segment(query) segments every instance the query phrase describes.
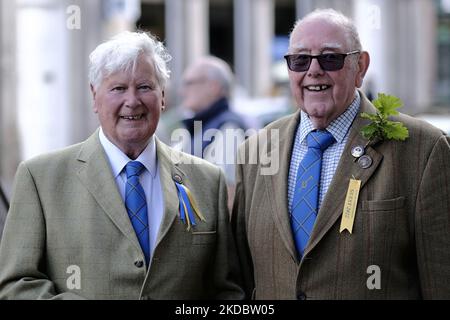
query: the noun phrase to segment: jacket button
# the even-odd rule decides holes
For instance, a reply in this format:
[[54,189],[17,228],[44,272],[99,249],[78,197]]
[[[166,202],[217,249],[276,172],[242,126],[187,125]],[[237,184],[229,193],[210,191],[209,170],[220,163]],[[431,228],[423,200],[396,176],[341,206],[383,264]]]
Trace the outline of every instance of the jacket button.
[[144,264],[145,263],[141,260],[138,260],[134,262],[134,265],[138,268],[142,268]]
[[300,300],[307,300],[307,297],[305,293],[301,292],[300,291],[297,295],[297,299]]

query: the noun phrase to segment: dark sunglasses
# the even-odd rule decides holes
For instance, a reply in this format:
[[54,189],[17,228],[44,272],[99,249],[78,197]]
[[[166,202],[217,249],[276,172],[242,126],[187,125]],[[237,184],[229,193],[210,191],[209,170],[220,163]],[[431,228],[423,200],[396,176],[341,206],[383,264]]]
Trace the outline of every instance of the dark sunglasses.
[[288,67],[291,71],[298,72],[303,72],[308,70],[311,64],[312,59],[316,58],[319,64],[324,71],[336,71],[342,69],[344,65],[345,58],[349,55],[360,53],[359,49],[348,53],[329,53],[317,55],[297,54],[289,54],[284,56],[287,62]]

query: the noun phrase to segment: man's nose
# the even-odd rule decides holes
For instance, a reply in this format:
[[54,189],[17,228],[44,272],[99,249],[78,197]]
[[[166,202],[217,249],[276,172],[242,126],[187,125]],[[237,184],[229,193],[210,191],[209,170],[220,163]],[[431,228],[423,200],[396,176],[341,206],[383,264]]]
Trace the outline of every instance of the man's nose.
[[324,71],[320,65],[317,58],[313,58],[311,62],[310,66],[308,70],[308,76],[316,76],[323,75],[324,73]]
[[126,94],[125,99],[125,105],[128,107],[133,108],[139,106],[141,103],[137,90],[133,89],[129,89]]

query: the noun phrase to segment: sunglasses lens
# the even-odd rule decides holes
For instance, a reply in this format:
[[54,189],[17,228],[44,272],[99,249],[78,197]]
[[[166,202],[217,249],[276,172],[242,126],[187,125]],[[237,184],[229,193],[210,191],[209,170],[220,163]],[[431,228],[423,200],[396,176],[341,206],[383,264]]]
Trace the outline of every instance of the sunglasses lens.
[[323,54],[317,57],[317,58],[322,69],[326,71],[334,71],[339,70],[343,67],[344,63],[345,55],[339,54]]
[[315,56],[308,55],[302,54],[294,54],[285,56],[289,69],[295,72],[303,72],[308,70],[311,64],[312,58],[317,58],[318,61],[321,67],[324,71],[336,71],[342,69],[344,65],[344,61],[347,54],[333,53],[323,54]]
[[300,72],[308,70],[311,61],[311,57],[307,55],[295,54],[297,55],[290,55],[286,57],[289,69],[296,72]]

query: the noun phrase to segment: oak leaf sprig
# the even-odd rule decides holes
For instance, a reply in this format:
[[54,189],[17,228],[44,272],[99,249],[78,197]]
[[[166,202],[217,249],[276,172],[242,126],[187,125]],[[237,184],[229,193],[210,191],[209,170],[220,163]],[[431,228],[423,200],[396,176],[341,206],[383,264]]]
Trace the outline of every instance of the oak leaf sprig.
[[397,115],[400,113],[396,110],[401,107],[402,107],[403,103],[400,98],[396,97],[396,96],[379,93],[377,99],[373,100],[373,104],[377,110],[376,114],[361,113],[362,118],[370,120],[370,124],[363,127],[361,131],[363,137],[370,141],[379,140],[398,140],[403,141],[409,137],[409,130],[402,124],[404,123],[389,120],[389,116]]

